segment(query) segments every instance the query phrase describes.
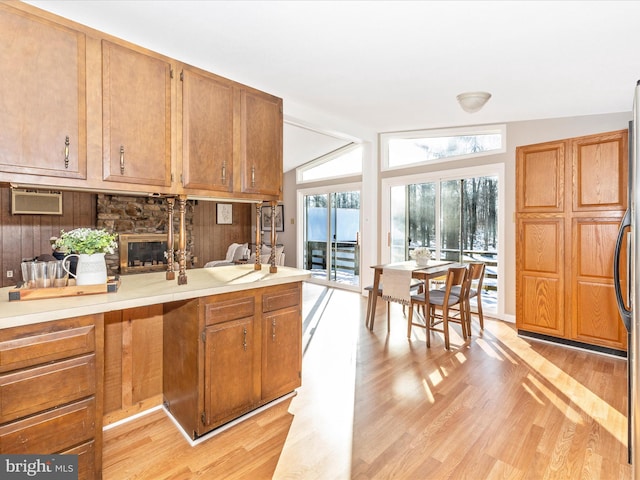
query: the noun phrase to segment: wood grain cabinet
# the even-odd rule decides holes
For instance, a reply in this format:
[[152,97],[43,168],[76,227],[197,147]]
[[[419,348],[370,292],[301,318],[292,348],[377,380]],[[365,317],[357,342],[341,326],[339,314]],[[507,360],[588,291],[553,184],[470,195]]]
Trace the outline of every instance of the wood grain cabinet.
[[0,91],[4,92],[0,114],[0,181],[66,189],[197,196],[260,201],[282,199],[283,151],[283,122],[282,99],[156,53],[20,2],[0,4],[0,65],[12,65],[0,77]]
[[0,7],[0,64],[4,70],[0,78],[0,91],[2,95],[0,113],[0,172],[51,177],[50,184],[64,183],[64,179],[85,179],[87,174],[86,157],[87,142],[86,115],[86,39],[83,33],[43,18],[39,18],[25,13],[4,2]]
[[262,293],[262,354],[261,397],[263,402],[270,401],[292,391],[301,385],[301,362],[302,358],[301,343],[302,332],[301,313],[301,291],[299,283],[287,287]]
[[103,40],[102,51],[103,159],[104,181],[120,183],[150,185],[160,187],[171,187],[172,144],[171,115],[171,64],[160,57],[156,57]]
[[79,479],[100,479],[102,450],[101,398],[99,394],[101,387],[102,356],[96,349],[102,342],[102,315],[93,315],[0,330],[0,454],[27,454],[72,453],[79,455]]
[[[516,322],[519,331],[536,333],[617,350],[626,350],[626,332],[617,312],[613,282],[613,258],[619,223],[626,209],[628,172],[628,131],[618,131],[520,147],[516,149],[517,208],[516,277]],[[627,265],[621,265],[623,276]]]
[[282,198],[282,140],[283,116],[281,99],[186,65],[181,72],[182,93],[179,99],[182,130],[182,181],[186,193],[207,194],[233,194],[240,197],[250,195],[257,200]]
[[282,192],[283,148],[283,121],[282,100],[268,94],[244,87],[240,92],[240,136],[241,140],[240,161],[242,171],[241,184],[238,192],[253,194],[262,194],[265,198],[274,199],[281,198]]
[[181,104],[182,126],[182,180],[185,189],[218,192],[233,192],[234,158],[234,91],[233,82],[194,68],[185,66],[180,75],[182,86]]
[[164,404],[191,438],[196,438],[297,388],[301,381],[301,283],[283,285],[201,298],[196,300],[166,304],[164,312],[163,345],[164,356],[163,375]]

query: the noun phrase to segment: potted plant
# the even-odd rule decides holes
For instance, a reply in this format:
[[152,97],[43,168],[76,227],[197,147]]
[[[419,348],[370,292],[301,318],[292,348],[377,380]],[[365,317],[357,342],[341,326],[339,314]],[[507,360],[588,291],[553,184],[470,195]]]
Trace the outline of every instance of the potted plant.
[[410,257],[414,259],[418,265],[422,266],[426,266],[431,258],[431,251],[426,247],[417,247],[410,252]]
[[108,232],[104,229],[78,228],[67,232],[62,229],[60,237],[55,240],[54,245],[55,249],[66,253],[65,260],[71,257],[77,257],[78,261],[75,273],[76,285],[85,285],[106,283],[107,279],[106,264],[104,257],[106,253],[113,253],[117,246],[116,239],[117,235]]

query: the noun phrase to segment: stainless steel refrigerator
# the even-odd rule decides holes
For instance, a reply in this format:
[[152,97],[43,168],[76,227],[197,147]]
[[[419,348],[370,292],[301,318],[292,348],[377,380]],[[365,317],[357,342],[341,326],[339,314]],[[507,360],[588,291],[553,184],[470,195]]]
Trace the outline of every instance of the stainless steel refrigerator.
[[[633,118],[629,126],[629,161],[628,208],[621,222],[616,245],[614,261],[614,283],[619,311],[628,334],[628,444],[629,460],[632,465],[632,479],[640,479],[640,367],[639,363],[640,341],[640,309],[636,307],[640,301],[640,261],[640,242],[638,241],[640,221],[640,212],[638,205],[640,190],[638,161],[640,134],[640,81],[638,81],[634,92],[633,109]],[[621,278],[621,270],[627,272],[626,278]],[[626,263],[625,269],[619,268]]]

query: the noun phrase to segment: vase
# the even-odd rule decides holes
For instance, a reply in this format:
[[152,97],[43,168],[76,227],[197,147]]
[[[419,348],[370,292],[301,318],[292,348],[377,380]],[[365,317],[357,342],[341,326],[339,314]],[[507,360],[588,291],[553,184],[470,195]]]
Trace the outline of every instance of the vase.
[[84,285],[105,284],[107,281],[107,274],[105,257],[105,253],[96,253],[92,254],[72,254],[68,255],[63,259],[66,260],[72,257],[77,257],[77,264],[75,274],[68,273],[76,278],[76,285]]
[[429,258],[427,257],[417,257],[416,260],[416,264],[419,266],[427,266],[429,261]]

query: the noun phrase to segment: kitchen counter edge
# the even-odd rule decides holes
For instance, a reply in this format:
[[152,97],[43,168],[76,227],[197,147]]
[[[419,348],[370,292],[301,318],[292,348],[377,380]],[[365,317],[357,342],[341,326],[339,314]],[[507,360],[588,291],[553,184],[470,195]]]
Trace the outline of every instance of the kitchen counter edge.
[[203,268],[187,270],[187,285],[177,285],[177,271],[175,280],[166,280],[165,272],[129,275],[121,276],[118,292],[47,299],[8,301],[9,292],[16,287],[0,288],[0,329],[8,328],[43,322],[145,306],[258,288],[307,280],[311,275],[309,271],[279,265],[277,273],[269,273],[269,265],[262,265],[261,270],[255,270],[254,264]]

